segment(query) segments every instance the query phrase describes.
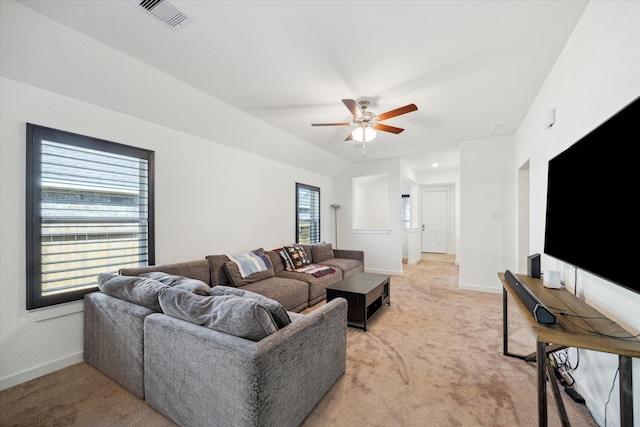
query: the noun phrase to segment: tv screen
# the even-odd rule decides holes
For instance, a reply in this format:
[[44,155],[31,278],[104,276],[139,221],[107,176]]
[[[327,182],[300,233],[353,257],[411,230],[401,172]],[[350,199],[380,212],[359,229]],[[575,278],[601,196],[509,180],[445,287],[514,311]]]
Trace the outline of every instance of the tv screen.
[[638,272],[637,257],[632,245],[638,243],[640,215],[635,206],[638,201],[640,161],[634,154],[640,146],[640,101],[639,97],[566,150],[549,161],[545,236],[544,247],[545,254],[584,270],[640,294],[640,276]]

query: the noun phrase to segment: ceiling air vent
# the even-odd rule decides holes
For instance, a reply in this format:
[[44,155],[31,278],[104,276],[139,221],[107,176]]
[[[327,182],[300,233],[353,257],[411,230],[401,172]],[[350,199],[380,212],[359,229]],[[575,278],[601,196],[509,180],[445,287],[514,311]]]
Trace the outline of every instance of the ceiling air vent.
[[169,2],[165,0],[134,0],[133,3],[137,5],[170,27],[176,29],[181,27],[192,20],[189,16],[182,12]]

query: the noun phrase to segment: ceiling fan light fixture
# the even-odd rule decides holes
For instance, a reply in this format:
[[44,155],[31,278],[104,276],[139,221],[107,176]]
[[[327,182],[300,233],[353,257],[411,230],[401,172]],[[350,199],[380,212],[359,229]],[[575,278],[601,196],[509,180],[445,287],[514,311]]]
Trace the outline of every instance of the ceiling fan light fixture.
[[370,141],[374,139],[376,135],[376,131],[372,128],[367,126],[358,126],[352,133],[352,138],[362,143],[366,138],[366,141]]

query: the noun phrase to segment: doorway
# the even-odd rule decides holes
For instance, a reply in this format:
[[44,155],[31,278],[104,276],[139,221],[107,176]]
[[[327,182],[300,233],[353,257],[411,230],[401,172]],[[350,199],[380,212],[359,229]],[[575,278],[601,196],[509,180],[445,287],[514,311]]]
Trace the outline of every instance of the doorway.
[[422,220],[421,227],[422,252],[441,253],[447,253],[448,231],[448,217],[449,193],[447,189],[435,189],[431,190],[422,190],[421,216]]

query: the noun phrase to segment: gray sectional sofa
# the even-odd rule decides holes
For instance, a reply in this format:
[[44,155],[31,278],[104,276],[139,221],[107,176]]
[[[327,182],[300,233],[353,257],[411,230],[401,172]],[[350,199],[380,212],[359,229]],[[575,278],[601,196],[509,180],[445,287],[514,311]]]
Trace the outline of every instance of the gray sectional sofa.
[[[298,426],[346,369],[346,352],[347,302],[340,297],[305,315],[299,312],[325,299],[325,287],[364,269],[364,254],[360,251],[336,250],[321,244],[316,251],[320,255],[313,262],[336,270],[319,277],[286,269],[286,264],[277,250],[263,252],[271,261],[273,272],[261,272],[261,277],[234,277],[227,255],[211,255],[196,261],[121,270],[118,275],[101,275],[99,282],[101,291],[86,294],[84,320],[85,360],[147,402],[151,406],[182,426],[228,425],[241,426]],[[259,336],[233,332],[236,325],[225,324],[225,329],[209,324],[219,322],[229,313],[219,306],[213,314],[208,312],[213,297],[202,295],[207,288],[228,306],[242,298],[251,327],[258,327]],[[279,306],[290,323],[280,328],[273,320],[273,306]],[[180,288],[152,274],[157,272],[176,278],[187,279],[187,287]],[[241,296],[243,292],[258,299],[250,303]],[[204,317],[199,313],[190,318],[190,312],[205,308]],[[314,247],[308,247],[309,259],[313,257]],[[122,287],[112,286],[119,281],[123,283]],[[192,301],[186,307],[182,301]],[[273,304],[262,304],[266,299]]]

